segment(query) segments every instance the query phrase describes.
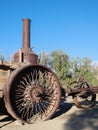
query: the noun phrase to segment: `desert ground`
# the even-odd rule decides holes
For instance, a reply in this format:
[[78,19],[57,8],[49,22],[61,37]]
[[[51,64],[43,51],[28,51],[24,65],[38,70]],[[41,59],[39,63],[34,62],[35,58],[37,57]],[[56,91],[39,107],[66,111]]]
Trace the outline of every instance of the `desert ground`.
[[31,130],[29,129],[36,130],[98,130],[98,108],[97,99],[96,101],[96,105],[92,108],[88,110],[79,109],[74,105],[72,100],[71,97],[68,97],[67,99],[62,102],[61,103],[59,108],[56,113],[52,118],[52,119],[45,121],[33,124],[27,124],[23,125],[16,120],[15,120],[9,116],[5,115],[4,116],[1,112],[0,115],[0,129],[3,130]]

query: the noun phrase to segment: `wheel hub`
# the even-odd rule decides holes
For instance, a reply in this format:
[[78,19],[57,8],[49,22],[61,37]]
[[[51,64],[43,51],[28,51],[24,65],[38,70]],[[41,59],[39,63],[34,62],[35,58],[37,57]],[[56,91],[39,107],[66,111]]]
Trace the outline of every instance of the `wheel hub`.
[[34,86],[30,85],[32,86],[28,86],[25,91],[24,93],[25,97],[24,95],[25,98],[24,98],[27,102],[27,100],[35,102],[33,101],[39,101],[41,98],[41,96],[40,96],[43,92],[41,87],[39,86]]
[[39,100],[40,100],[41,96],[40,95],[42,94],[42,90],[41,87],[35,87],[31,89],[30,95],[31,99],[36,101]]

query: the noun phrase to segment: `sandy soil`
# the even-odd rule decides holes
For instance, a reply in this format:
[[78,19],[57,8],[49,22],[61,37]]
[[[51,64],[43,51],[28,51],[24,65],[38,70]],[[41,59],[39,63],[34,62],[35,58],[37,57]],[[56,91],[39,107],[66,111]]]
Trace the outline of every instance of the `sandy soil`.
[[17,125],[17,121],[12,119],[12,118],[6,115],[2,115],[0,112],[0,129],[3,130],[25,130],[29,129],[30,130],[30,129],[35,130],[98,130],[98,104],[96,100],[96,106],[94,108],[87,110],[82,110],[77,108],[73,103],[70,97],[68,97],[66,103],[64,100],[61,104],[60,107],[52,119],[45,121],[34,124],[29,124],[21,125],[23,124],[18,125],[20,124]]

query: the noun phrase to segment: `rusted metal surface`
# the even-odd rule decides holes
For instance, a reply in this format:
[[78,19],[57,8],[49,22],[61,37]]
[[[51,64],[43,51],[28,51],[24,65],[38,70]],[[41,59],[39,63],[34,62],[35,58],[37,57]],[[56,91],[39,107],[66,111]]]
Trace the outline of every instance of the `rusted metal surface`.
[[69,96],[72,96],[73,98],[73,100],[76,106],[80,108],[86,109],[90,108],[94,106],[96,102],[96,93],[98,93],[98,87],[97,86],[95,87],[91,86],[82,76],[82,81],[80,78],[79,80],[73,83],[76,83],[77,82],[77,84],[74,88],[70,88],[70,87],[67,89],[65,89],[65,93]]
[[[25,123],[31,123],[36,122],[40,120],[46,120],[50,118],[51,118],[56,111],[60,103],[61,95],[61,91],[60,84],[57,77],[56,76],[51,70],[44,66],[38,64],[38,57],[32,50],[30,46],[30,19],[23,19],[23,40],[22,47],[19,51],[15,53],[14,58],[15,59],[5,63],[5,62],[0,63],[0,86],[2,86],[1,90],[0,88],[1,101],[4,101],[4,106],[5,106],[9,114],[15,118],[16,119],[20,120]],[[3,89],[3,93],[1,92]],[[3,99],[4,96],[4,100]]]
[[13,62],[9,63],[11,62],[7,62],[3,61],[5,62],[0,63],[0,90],[2,93],[3,88],[5,85],[7,78],[10,76],[11,72],[15,71],[14,70],[26,65],[28,64],[22,63],[17,63],[19,62],[15,63]]
[[82,95],[92,93],[92,92],[96,94],[98,93],[98,86],[93,86],[90,88],[81,88],[78,86],[74,88],[69,88],[65,89],[65,91],[66,95],[70,96],[79,95],[77,96]]
[[6,106],[9,113],[15,118],[25,123],[32,123],[36,122],[40,120],[40,121],[49,119],[56,111],[60,103],[61,97],[61,90],[59,82],[55,74],[49,69],[44,66],[40,65],[29,65],[11,74],[9,81],[7,83],[5,88],[4,89],[4,97]]
[[[80,77],[79,79],[68,84],[68,86],[65,90],[65,93],[70,96],[79,95],[77,96],[81,95],[79,96],[86,94],[93,93],[91,92],[96,93],[98,93],[98,86],[93,86],[88,83],[84,77]],[[73,88],[69,87],[73,84],[74,87]]]
[[26,63],[37,64],[38,62],[38,57],[32,50],[30,46],[30,19],[23,19],[23,40],[22,47],[19,51],[15,53],[14,57],[14,61],[17,62],[21,63],[25,62]]
[[30,48],[30,21],[31,23],[30,19],[23,19],[23,39],[22,48]]
[[[4,86],[7,78],[9,77],[10,69],[12,69],[8,66],[4,65],[0,65],[0,91],[2,92]],[[0,93],[0,95],[1,95],[1,94]]]
[[93,86],[92,89],[93,92],[97,94],[98,92],[98,86]]
[[[14,58],[14,60],[8,63],[9,62],[1,62],[0,65],[0,99],[2,106],[6,106],[8,113],[11,115],[16,119],[20,120],[25,123],[33,123],[39,121],[47,120],[47,119],[51,118],[56,111],[59,106],[61,98],[61,89],[59,81],[55,74],[48,68],[38,63],[38,57],[32,50],[30,46],[30,19],[23,19],[23,38],[22,47],[19,51],[15,53]],[[94,106],[96,101],[96,93],[98,93],[98,87],[89,85],[89,84],[83,77],[76,81],[72,83],[76,83],[76,84],[73,89],[70,87],[71,83],[67,89],[62,89],[62,91],[64,91],[67,96],[72,96],[73,100],[77,107],[85,109],[89,108]],[[5,108],[1,110],[7,111],[5,109]],[[3,89],[3,94],[2,92]],[[4,96],[4,101],[3,99]]]
[[74,95],[73,100],[75,104],[78,108],[86,109],[94,107],[96,103],[96,94],[92,92],[92,94],[90,91],[89,95],[83,94],[85,95],[79,96],[75,96]]

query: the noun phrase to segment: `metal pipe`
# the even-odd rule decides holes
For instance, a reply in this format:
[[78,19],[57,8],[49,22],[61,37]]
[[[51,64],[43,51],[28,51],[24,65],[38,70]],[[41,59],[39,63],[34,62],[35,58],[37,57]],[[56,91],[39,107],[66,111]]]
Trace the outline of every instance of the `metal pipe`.
[[23,41],[22,48],[30,48],[30,19],[23,19]]

